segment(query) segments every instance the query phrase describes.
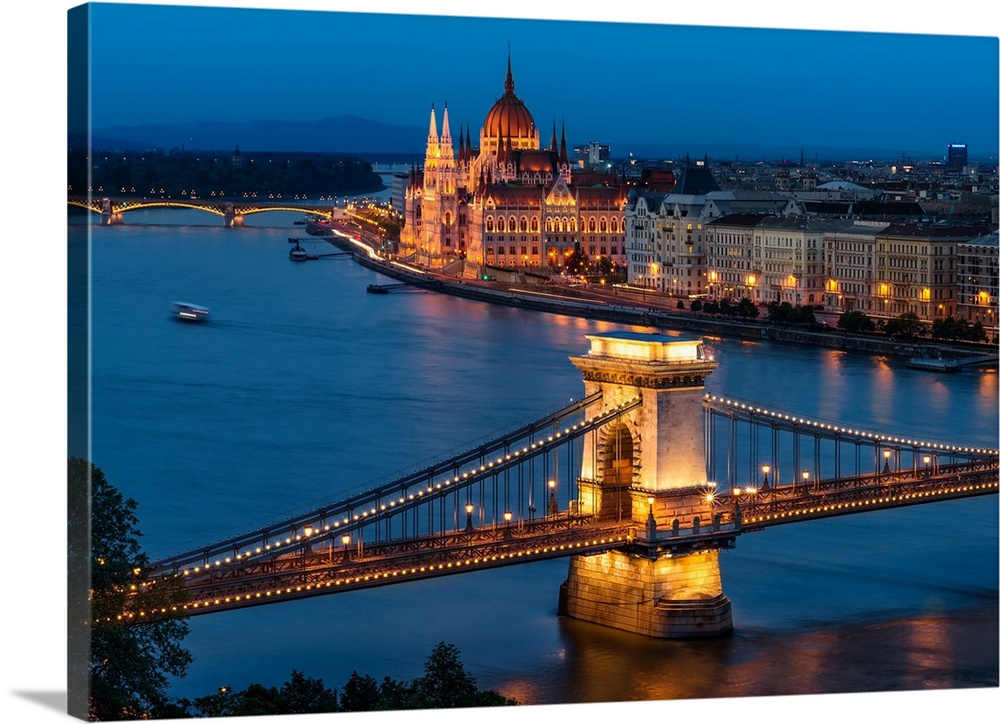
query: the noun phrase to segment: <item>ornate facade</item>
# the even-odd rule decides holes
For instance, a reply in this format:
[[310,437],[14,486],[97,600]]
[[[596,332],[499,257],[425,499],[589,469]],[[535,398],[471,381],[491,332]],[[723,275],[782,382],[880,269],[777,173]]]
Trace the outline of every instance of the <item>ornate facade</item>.
[[583,254],[593,261],[605,256],[619,264],[625,261],[624,189],[616,176],[574,171],[568,157],[564,127],[558,141],[554,123],[548,148],[542,148],[538,129],[529,110],[514,92],[514,83],[509,56],[503,94],[488,112],[479,133],[478,148],[473,145],[470,127],[458,131],[457,150],[447,106],[443,109],[440,132],[432,105],[423,170],[413,169],[406,194],[406,211],[399,252],[427,266],[442,268],[466,259],[467,274],[480,274],[483,266],[559,269],[575,254]]

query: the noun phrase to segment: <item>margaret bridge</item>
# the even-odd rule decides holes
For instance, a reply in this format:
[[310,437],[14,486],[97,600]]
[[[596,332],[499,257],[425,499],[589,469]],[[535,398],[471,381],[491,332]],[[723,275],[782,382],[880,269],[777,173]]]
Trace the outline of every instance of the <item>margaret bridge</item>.
[[704,381],[718,363],[705,357],[701,340],[623,332],[590,335],[591,350],[570,360],[584,376],[584,396],[489,441],[367,491],[264,527],[154,562],[143,586],[183,586],[183,601],[145,609],[135,605],[108,619],[134,624],[178,615],[192,616],[562,557],[570,558],[569,576],[559,591],[559,614],[660,638],[710,637],[732,630],[730,600],[723,594],[717,555],[747,533],[810,520],[998,493],[998,451],[856,428],[704,393]]

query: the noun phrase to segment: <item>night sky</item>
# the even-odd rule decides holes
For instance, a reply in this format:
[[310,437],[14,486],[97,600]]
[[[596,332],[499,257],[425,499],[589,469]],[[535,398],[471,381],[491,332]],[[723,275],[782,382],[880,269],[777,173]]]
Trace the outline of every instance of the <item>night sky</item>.
[[791,154],[818,148],[870,148],[943,156],[948,143],[968,143],[972,156],[997,155],[998,43],[995,37],[642,24],[632,21],[646,13],[623,13],[622,23],[274,10],[251,8],[93,4],[93,127],[196,121],[315,120],[338,115],[355,115],[381,122],[426,127],[432,102],[439,113],[447,102],[453,129],[469,124],[475,137],[487,111],[502,93],[509,46],[517,94],[531,111],[545,141],[565,122],[570,144],[598,140],[623,155],[633,145],[665,142],[700,147],[786,147]]

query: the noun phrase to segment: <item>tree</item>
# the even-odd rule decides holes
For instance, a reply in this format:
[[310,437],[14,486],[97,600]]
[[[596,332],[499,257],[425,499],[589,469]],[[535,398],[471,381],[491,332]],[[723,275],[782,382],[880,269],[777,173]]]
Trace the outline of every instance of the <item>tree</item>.
[[753,319],[757,317],[759,313],[759,311],[751,299],[743,297],[736,306],[734,311],[735,315],[747,319]]
[[339,711],[336,693],[325,687],[321,679],[314,679],[293,669],[290,679],[279,687],[266,687],[258,683],[250,684],[245,690],[234,692],[223,686],[217,693],[195,699],[189,716],[198,717],[247,716],[259,716],[314,713],[326,713]]
[[413,681],[420,708],[447,708],[510,705],[516,704],[515,700],[506,698],[494,691],[481,691],[477,688],[476,679],[466,671],[460,659],[460,652],[456,646],[442,641],[432,651],[425,663],[425,675]]
[[[89,557],[90,599],[89,613],[88,715],[91,720],[116,720],[158,717],[173,709],[166,694],[170,677],[183,677],[193,658],[180,644],[188,631],[187,622],[179,618],[133,625],[118,618],[130,607],[143,610],[173,605],[183,600],[183,588],[167,579],[149,587],[145,571],[149,561],[139,546],[135,499],[127,498],[108,482],[100,469],[82,458],[68,458],[68,473],[71,507],[69,521],[72,558]],[[89,504],[89,516],[79,507],[82,500]],[[89,541],[89,552],[81,549],[82,541]]]
[[340,695],[340,710],[348,712],[371,711],[379,708],[380,698],[379,683],[370,675],[360,676],[357,671],[353,671],[350,677],[342,688]]
[[874,332],[876,328],[875,322],[863,312],[856,310],[843,313],[839,318],[837,322],[837,327],[842,330],[849,333],[868,332]]
[[920,336],[923,332],[923,326],[917,314],[913,312],[907,312],[885,322],[883,326],[883,331],[888,337],[903,341],[910,341]]

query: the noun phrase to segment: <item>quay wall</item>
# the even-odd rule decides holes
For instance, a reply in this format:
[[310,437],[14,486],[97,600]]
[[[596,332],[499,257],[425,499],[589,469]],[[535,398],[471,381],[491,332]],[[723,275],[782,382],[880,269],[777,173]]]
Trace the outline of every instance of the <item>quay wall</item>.
[[[430,290],[485,302],[629,325],[657,327],[708,336],[815,346],[874,355],[908,358],[921,357],[955,358],[994,352],[994,348],[988,345],[962,346],[926,342],[908,343],[835,331],[819,332],[750,321],[724,319],[693,313],[672,313],[666,310],[618,305],[587,299],[547,298],[545,289],[517,291],[449,277],[412,272],[391,263],[372,258],[355,244],[335,235],[323,237],[339,248],[350,252],[358,263],[391,278]],[[550,290],[569,295],[572,291],[554,285]]]

